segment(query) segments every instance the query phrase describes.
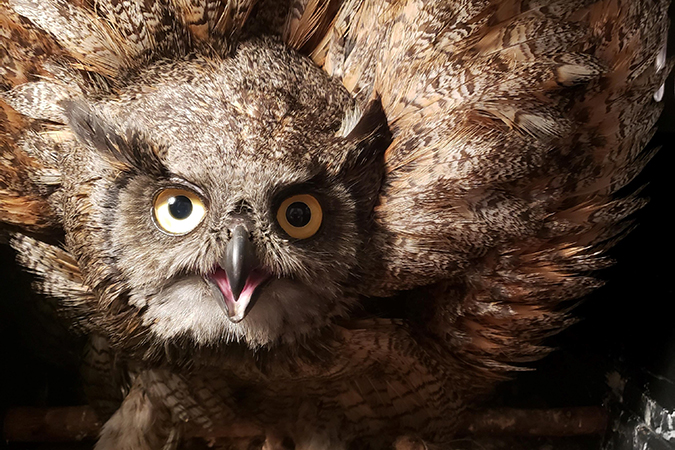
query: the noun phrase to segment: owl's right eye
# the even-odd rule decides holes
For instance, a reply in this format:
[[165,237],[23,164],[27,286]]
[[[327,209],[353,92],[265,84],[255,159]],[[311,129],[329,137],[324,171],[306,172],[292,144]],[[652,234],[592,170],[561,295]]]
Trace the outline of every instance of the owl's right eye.
[[185,189],[171,188],[159,192],[155,197],[153,204],[153,210],[155,223],[161,231],[174,235],[183,235],[188,233],[197,227],[201,222],[205,215],[206,209],[203,202],[200,197],[193,192]]

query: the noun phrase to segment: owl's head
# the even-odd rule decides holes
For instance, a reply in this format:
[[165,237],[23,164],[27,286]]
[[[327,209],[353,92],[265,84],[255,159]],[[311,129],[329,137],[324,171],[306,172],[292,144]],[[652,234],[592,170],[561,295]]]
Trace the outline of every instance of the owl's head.
[[376,99],[362,112],[356,111],[352,98],[344,88],[306,60],[268,39],[243,42],[232,57],[224,59],[190,58],[177,62],[159,64],[132,76],[122,88],[93,100],[72,100],[62,103],[73,139],[62,163],[63,180],[61,199],[67,247],[77,258],[86,282],[102,298],[125,295],[127,303],[141,312],[143,323],[157,339],[189,338],[200,344],[236,341],[255,347],[306,336],[347,311],[356,300],[359,271],[383,172],[383,152],[389,142],[386,120]]

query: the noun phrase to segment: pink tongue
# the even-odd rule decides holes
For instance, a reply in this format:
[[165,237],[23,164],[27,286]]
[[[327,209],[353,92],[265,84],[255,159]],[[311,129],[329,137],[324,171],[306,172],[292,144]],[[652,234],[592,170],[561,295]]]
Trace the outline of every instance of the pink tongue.
[[226,305],[230,316],[239,316],[240,321],[243,317],[245,311],[256,288],[269,277],[269,274],[258,270],[252,270],[247,279],[244,287],[240,294],[238,299],[235,299],[230,286],[226,272],[219,267],[210,277],[216,284],[225,298]]

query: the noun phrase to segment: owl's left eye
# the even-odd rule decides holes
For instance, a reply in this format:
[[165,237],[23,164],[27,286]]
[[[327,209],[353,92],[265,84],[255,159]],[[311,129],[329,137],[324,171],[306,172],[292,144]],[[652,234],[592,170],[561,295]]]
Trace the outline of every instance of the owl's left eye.
[[323,215],[321,205],[314,196],[307,194],[294,195],[285,199],[281,204],[277,212],[277,221],[284,231],[290,236],[297,239],[305,239],[310,237],[317,233],[321,225]]
[[204,204],[200,197],[193,192],[185,189],[170,188],[159,192],[155,197],[153,204],[153,209],[155,222],[160,229],[168,234],[179,235],[187,234],[198,226],[201,222],[206,212]]

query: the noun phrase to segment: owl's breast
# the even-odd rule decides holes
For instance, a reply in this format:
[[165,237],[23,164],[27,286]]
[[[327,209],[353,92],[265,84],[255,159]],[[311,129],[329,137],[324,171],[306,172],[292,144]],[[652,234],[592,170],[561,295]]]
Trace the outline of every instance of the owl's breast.
[[[338,442],[355,438],[381,446],[385,443],[391,444],[400,434],[411,433],[439,442],[451,435],[471,385],[463,377],[461,364],[441,354],[420,350],[418,344],[404,325],[395,321],[374,319],[361,321],[359,329],[336,328],[302,349],[281,346],[255,353],[240,349],[224,355],[213,354],[200,361],[200,355],[195,355],[196,367],[190,371],[153,371],[153,375],[141,375],[168,384],[180,385],[183,393],[194,397],[181,402],[202,405],[191,411],[190,423],[200,424],[201,415],[214,422],[209,435],[226,437],[241,424],[254,424],[262,429],[292,436],[296,443],[308,438],[303,432],[329,428]],[[204,434],[198,427],[193,433]],[[210,404],[215,410],[207,410]]]

